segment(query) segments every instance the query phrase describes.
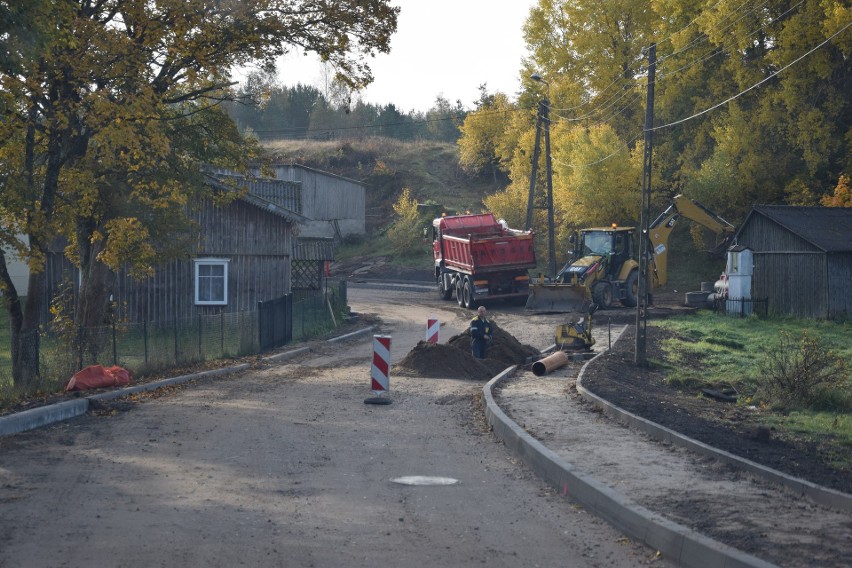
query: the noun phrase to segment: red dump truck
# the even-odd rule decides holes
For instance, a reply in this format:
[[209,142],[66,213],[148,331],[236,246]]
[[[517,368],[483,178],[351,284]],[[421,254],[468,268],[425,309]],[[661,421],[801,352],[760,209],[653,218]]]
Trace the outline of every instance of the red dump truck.
[[450,300],[455,292],[459,306],[473,308],[484,300],[503,298],[527,299],[529,285],[528,270],[536,266],[533,232],[510,229],[504,221],[498,221],[492,213],[470,215],[448,216],[435,219],[432,226],[434,271],[440,298]]

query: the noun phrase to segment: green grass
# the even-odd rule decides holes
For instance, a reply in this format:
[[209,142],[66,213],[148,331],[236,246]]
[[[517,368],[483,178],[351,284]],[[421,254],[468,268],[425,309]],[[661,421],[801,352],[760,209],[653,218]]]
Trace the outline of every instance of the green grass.
[[705,311],[654,322],[654,326],[673,332],[677,336],[662,340],[664,360],[651,360],[652,365],[665,372],[667,381],[676,388],[717,387],[730,386],[739,393],[739,405],[757,405],[762,411],[756,415],[760,421],[788,435],[826,446],[824,452],[833,463],[852,468],[852,377],[848,378],[844,388],[825,395],[825,406],[836,408],[835,412],[801,409],[787,413],[774,411],[755,397],[759,386],[759,365],[767,350],[777,346],[782,332],[787,332],[797,339],[805,329],[811,335],[819,338],[823,346],[834,351],[839,357],[847,361],[852,360],[852,323],[784,318],[761,319],[755,318],[733,318]]
[[785,415],[779,414],[767,414],[762,421],[766,426],[774,427],[778,431],[804,439],[809,443],[819,446],[825,461],[835,468],[845,470],[852,469],[852,417],[849,413],[809,412],[797,411]]

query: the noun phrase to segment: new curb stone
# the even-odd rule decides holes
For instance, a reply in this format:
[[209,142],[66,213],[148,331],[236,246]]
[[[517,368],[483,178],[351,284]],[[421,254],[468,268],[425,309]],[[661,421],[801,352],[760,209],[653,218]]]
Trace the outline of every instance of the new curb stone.
[[608,522],[628,536],[644,543],[684,566],[700,568],[769,568],[775,565],[718,542],[688,528],[668,520],[653,512],[632,502],[621,494],[576,469],[527,433],[506,415],[495,402],[491,389],[517,368],[513,366],[508,368],[488,382],[483,390],[486,418],[498,439],[502,441],[512,454],[519,458],[539,476],[564,496],[570,496],[588,509]]
[[[629,427],[643,432],[655,440],[679,446],[696,453],[734,466],[775,484],[781,485],[826,507],[846,512],[852,512],[852,495],[818,485],[806,480],[795,477],[717,448],[713,447],[632,413],[617,406],[588,391],[581,383],[590,360],[580,371],[576,383],[578,393],[585,399],[599,408],[608,416]],[[623,335],[619,334],[613,343],[617,343]]]

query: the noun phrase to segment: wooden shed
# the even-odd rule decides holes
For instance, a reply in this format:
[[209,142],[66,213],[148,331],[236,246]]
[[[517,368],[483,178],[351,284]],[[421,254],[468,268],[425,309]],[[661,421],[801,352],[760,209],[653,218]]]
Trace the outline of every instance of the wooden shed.
[[[168,321],[222,313],[255,311],[259,301],[275,299],[291,292],[291,261],[296,225],[308,221],[300,212],[299,185],[281,180],[246,178],[220,173],[208,176],[208,184],[224,191],[232,191],[238,186],[245,190],[238,198],[221,207],[208,199],[189,215],[198,227],[193,240],[196,244],[186,257],[166,262],[156,267],[155,276],[139,281],[123,271],[115,276],[113,295],[119,320],[131,323]],[[76,269],[58,252],[48,261],[49,300],[55,296],[62,280],[76,288],[79,282]]]
[[754,264],[752,298],[768,298],[768,313],[827,319],[843,318],[852,315],[852,208],[776,206],[754,206],[735,236],[736,243],[753,250]]
[[301,189],[301,213],[310,220],[300,228],[300,236],[305,237],[329,237],[340,239],[349,235],[361,235],[365,233],[366,194],[364,184],[358,181],[297,164],[277,164],[273,166],[276,179],[298,183]]

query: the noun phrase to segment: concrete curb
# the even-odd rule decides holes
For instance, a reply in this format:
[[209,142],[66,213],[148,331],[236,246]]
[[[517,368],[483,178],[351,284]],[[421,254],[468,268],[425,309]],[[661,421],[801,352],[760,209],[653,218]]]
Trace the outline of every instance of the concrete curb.
[[337,337],[331,338],[326,341],[332,343],[347,340],[353,338],[371,331],[375,329],[375,326],[371,326],[366,328]]
[[0,436],[10,435],[33,429],[82,415],[88,411],[89,403],[88,399],[77,399],[32,409],[0,418]]
[[[80,416],[89,411],[91,402],[111,400],[138,393],[155,390],[162,387],[179,384],[195,379],[241,372],[249,368],[250,364],[239,364],[239,365],[169,378],[154,382],[96,394],[81,398],[36,408],[18,413],[0,417],[0,436],[11,435]],[[261,359],[265,361],[276,361],[286,359],[309,349],[305,347]],[[366,328],[327,340],[329,342],[345,340],[373,330],[374,325]]]
[[45,406],[6,416],[0,418],[0,436],[10,435],[37,428],[83,415],[89,410],[92,401],[100,401],[111,400],[142,392],[155,390],[162,387],[178,384],[194,379],[229,374],[246,370],[249,366],[247,363],[234,366],[184,375],[126,388],[100,393],[72,400]]
[[249,368],[250,364],[240,364],[235,366],[212,370],[165,379],[158,381],[118,390],[100,393],[86,397],[87,400],[94,401],[98,401],[111,400],[142,392],[152,391],[164,387],[183,383],[195,379],[217,376],[240,372]]
[[[768,481],[785,487],[812,500],[821,505],[848,513],[852,512],[852,495],[818,485],[813,483],[767,467],[747,459],[708,445],[636,415],[611,403],[589,391],[582,384],[582,379],[590,360],[580,371],[576,383],[578,393],[585,399],[599,408],[608,416],[629,427],[643,432],[656,440],[679,446],[701,455],[712,458],[739,468]],[[620,333],[612,343],[616,343],[622,338]]]
[[486,418],[494,433],[506,446],[512,454],[519,458],[539,476],[563,495],[571,497],[627,535],[644,543],[684,566],[700,568],[769,568],[775,565],[713,540],[688,528],[668,520],[657,514],[634,503],[609,487],[580,472],[523,430],[500,409],[493,397],[492,389],[515,369],[514,365],[505,370],[486,384],[483,390]]
[[[301,347],[293,350],[275,354],[261,359],[264,362],[276,362],[288,359],[305,352],[309,351],[310,347]],[[375,326],[369,326],[369,327],[326,340],[329,343],[347,340],[364,334],[375,329]]]

